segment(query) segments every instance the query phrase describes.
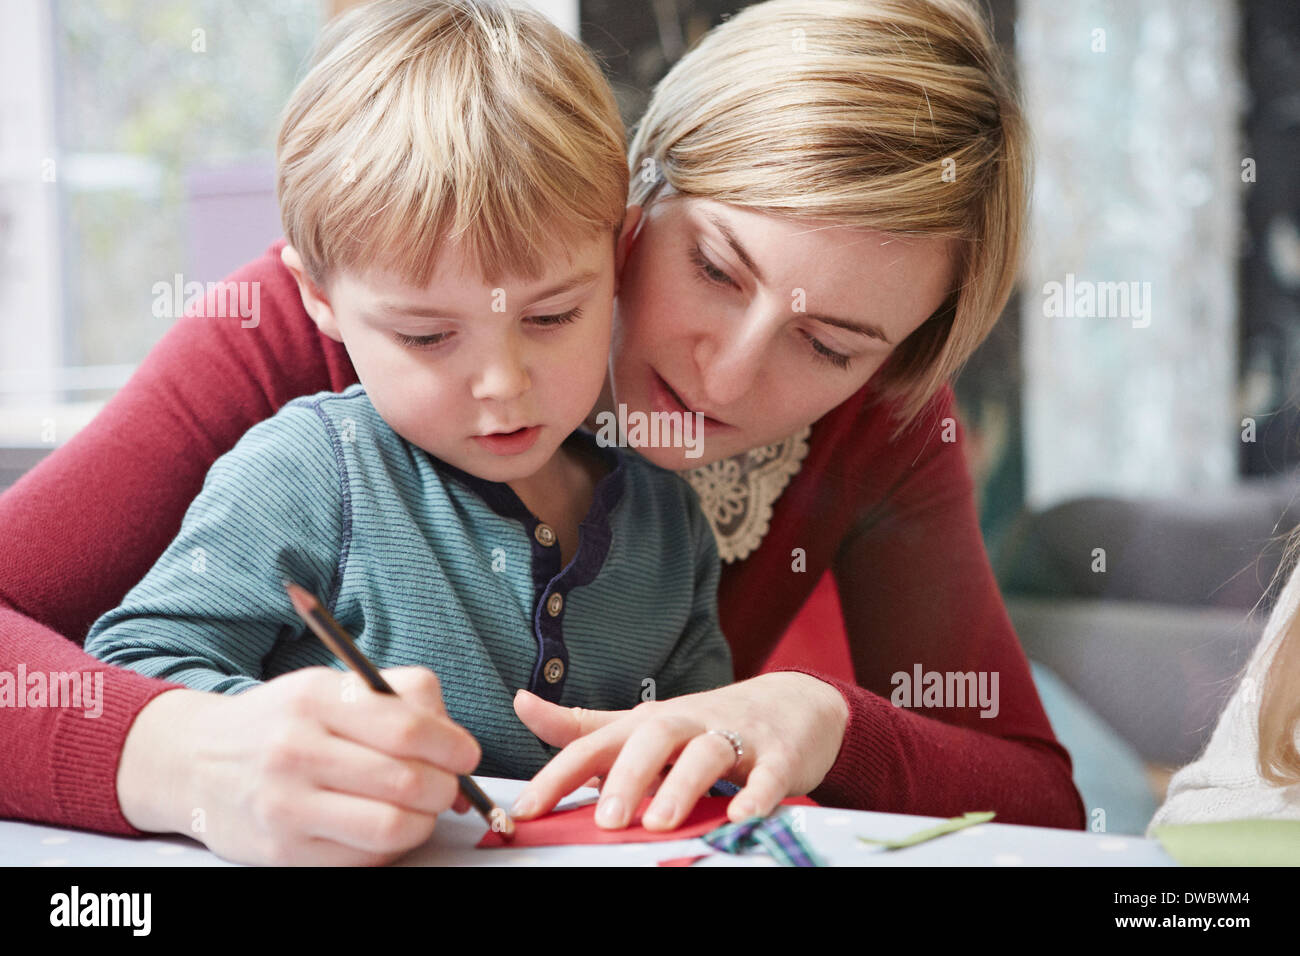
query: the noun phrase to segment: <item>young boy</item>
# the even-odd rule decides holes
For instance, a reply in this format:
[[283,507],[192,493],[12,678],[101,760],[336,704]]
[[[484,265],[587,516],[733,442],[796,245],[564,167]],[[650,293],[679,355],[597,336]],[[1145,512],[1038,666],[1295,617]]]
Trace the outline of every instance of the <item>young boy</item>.
[[288,243],[281,255],[321,333],[345,345],[361,382],[344,391],[294,398],[213,465],[176,538],[141,582],[92,626],[85,649],[106,661],[205,690],[234,694],[298,667],[342,666],[299,620],[280,582],[286,576],[317,594],[376,666],[423,665],[438,673],[449,715],[476,736],[484,752],[479,774],[530,778],[552,754],[514,715],[512,701],[518,687],[567,706],[610,710],[720,686],[732,680],[730,655],[716,618],[718,560],[712,534],[687,483],[635,456],[600,446],[580,428],[605,383],[627,177],[622,126],[609,87],[585,50],[538,14],[474,0],[363,4],[326,28],[311,70],[288,103],[278,143],[279,195]]

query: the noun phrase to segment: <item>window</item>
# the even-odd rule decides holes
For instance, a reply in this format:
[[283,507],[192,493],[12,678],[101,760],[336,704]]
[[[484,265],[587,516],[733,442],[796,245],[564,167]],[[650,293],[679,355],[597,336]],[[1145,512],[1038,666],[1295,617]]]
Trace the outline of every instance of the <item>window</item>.
[[49,446],[63,442],[100,407],[174,320],[153,315],[154,285],[184,274],[187,281],[221,278],[194,275],[196,238],[194,211],[214,189],[245,181],[270,194],[262,239],[240,254],[249,259],[278,234],[273,195],[273,151],[279,116],[330,8],[318,0],[231,3],[226,0],[56,0],[51,4],[17,1],[0,4],[5,26],[0,36],[0,209],[0,445]]

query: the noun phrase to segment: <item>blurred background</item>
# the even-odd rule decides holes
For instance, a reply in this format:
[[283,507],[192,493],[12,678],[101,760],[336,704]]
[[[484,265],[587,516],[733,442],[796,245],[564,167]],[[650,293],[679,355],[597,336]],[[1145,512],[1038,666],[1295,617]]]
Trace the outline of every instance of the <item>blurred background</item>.
[[[1170,771],[1197,755],[1264,624],[1256,607],[1278,566],[1281,540],[1297,523],[1300,346],[1300,4],[1288,0],[985,0],[997,34],[1016,65],[1033,132],[1036,170],[1031,246],[1019,292],[957,384],[986,543],[1057,734],[1071,751],[1093,828],[1138,834],[1162,797]],[[156,283],[216,281],[281,235],[272,174],[277,119],[321,27],[347,0],[0,0],[0,490],[90,419],[173,321],[155,314]],[[667,68],[708,29],[747,4],[718,0],[550,0],[533,4],[598,52],[630,127]],[[798,661],[851,677],[833,585],[825,581],[769,666]],[[1059,303],[1086,285],[1120,309],[1081,316]]]

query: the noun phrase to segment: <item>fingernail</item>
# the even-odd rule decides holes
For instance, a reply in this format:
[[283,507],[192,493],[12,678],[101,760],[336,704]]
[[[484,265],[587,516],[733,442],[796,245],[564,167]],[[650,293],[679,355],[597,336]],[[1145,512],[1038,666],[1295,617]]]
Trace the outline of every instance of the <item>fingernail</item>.
[[617,797],[610,797],[601,801],[597,811],[596,818],[598,823],[611,827],[617,827],[622,825],[624,812],[622,800]]
[[662,803],[656,802],[647,813],[644,819],[645,823],[657,826],[667,826],[674,819],[676,812],[676,805],[672,800],[666,799]]
[[736,805],[736,811],[741,817],[746,819],[757,814],[757,811],[751,803],[745,802]]
[[512,816],[525,816],[531,813],[535,809],[537,802],[533,795],[525,793],[518,798],[511,809]]

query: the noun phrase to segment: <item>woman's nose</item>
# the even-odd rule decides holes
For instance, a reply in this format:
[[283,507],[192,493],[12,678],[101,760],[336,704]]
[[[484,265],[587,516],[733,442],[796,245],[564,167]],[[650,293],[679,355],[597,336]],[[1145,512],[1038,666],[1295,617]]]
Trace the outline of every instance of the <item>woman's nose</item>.
[[695,359],[699,372],[703,397],[714,409],[719,411],[742,398],[755,384],[765,351],[773,333],[771,320],[755,313],[748,313],[737,320],[728,323],[726,328],[715,329],[700,338],[695,347]]

